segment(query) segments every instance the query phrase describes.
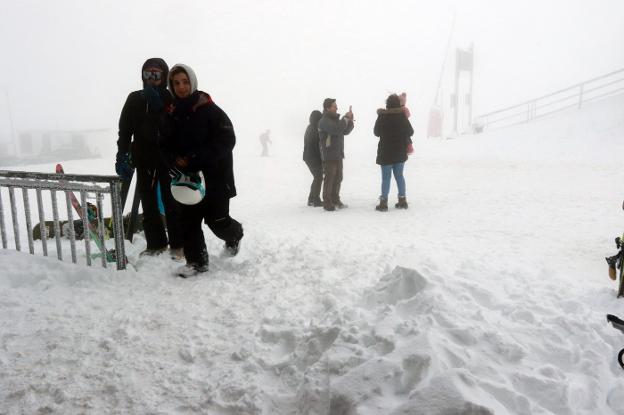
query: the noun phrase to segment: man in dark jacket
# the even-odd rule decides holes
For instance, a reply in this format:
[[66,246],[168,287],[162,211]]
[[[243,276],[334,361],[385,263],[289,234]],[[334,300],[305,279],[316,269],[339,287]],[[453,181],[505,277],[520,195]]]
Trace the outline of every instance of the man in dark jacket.
[[168,79],[169,87],[174,95],[174,104],[165,119],[160,144],[165,160],[170,167],[185,173],[202,172],[205,179],[205,196],[199,203],[191,205],[181,205],[183,227],[185,236],[184,253],[188,264],[176,274],[185,277],[208,271],[208,254],[202,228],[203,220],[214,234],[225,242],[225,251],[232,256],[238,253],[240,240],[243,236],[243,229],[241,224],[229,215],[230,198],[236,196],[233,168],[233,157],[232,153],[236,140],[232,123],[224,111],[214,103],[210,95],[197,89],[197,79],[193,70],[187,65],[177,64],[172,69]]
[[343,176],[344,142],[344,136],[349,134],[354,129],[353,116],[351,109],[341,118],[337,112],[337,107],[336,100],[332,98],[326,98],[323,103],[323,107],[324,111],[318,125],[319,137],[319,144],[324,167],[323,196],[323,206],[326,211],[334,211],[337,206],[339,209],[347,207],[342,202],[340,198],[340,189]]
[[323,205],[320,196],[321,189],[323,178],[323,171],[322,162],[319,144],[319,140],[318,123],[322,116],[321,111],[315,110],[310,114],[309,123],[304,135],[304,145],[303,158],[310,171],[313,176],[313,180],[311,185],[307,204],[310,206],[319,207]]
[[[157,141],[159,122],[164,106],[171,102],[171,97],[166,88],[166,81],[168,73],[168,67],[164,60],[159,58],[149,58],[143,65],[141,73],[144,89],[130,93],[122,110],[119,121],[118,150],[115,167],[117,174],[127,181],[132,180],[133,166],[137,170],[137,189],[139,193],[143,210],[143,224],[147,246],[142,254],[155,255],[165,251],[169,243],[171,256],[175,259],[181,259],[183,242],[178,208],[170,193],[170,177],[166,166],[160,154]],[[158,208],[157,184],[160,184],[167,226],[167,233]]]

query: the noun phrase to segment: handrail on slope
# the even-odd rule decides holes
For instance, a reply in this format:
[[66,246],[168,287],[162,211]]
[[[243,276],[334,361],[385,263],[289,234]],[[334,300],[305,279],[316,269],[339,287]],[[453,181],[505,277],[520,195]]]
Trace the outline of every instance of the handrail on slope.
[[576,107],[580,109],[584,103],[614,95],[624,93],[624,68],[603,75],[539,97],[514,105],[480,115],[476,117],[473,127],[479,131],[486,129],[496,129],[529,122],[536,119],[572,108]]

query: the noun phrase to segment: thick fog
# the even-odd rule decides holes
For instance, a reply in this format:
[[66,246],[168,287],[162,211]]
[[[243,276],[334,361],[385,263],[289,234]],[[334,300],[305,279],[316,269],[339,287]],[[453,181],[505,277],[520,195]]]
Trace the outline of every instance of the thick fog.
[[[210,93],[233,120],[240,142],[249,139],[257,146],[258,133],[269,127],[281,141],[299,142],[311,110],[319,108],[324,97],[336,97],[341,113],[351,104],[361,133],[371,130],[376,108],[382,106],[388,93],[406,91],[417,137],[424,135],[428,111],[434,99],[454,16],[450,56],[456,47],[467,48],[474,43],[474,115],[565,87],[624,66],[624,3],[620,0],[539,0],[507,1],[496,0],[436,1],[319,1],[299,2],[286,0],[209,2],[205,1],[179,2],[157,0],[90,2],[78,0],[26,0],[18,2],[3,2],[0,18],[0,140],[6,140],[13,132],[28,129],[111,129],[110,142],[102,146],[113,151],[119,112],[128,93],[141,87],[140,68],[146,57],[162,57],[171,65],[180,62],[190,65],[197,73],[200,89]],[[446,76],[442,92],[446,96],[452,92]]]

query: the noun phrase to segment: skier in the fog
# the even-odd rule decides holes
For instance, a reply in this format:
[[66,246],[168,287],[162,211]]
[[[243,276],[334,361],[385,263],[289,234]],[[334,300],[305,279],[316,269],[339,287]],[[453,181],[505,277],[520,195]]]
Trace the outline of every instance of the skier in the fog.
[[187,65],[177,64],[171,69],[168,79],[168,85],[174,97],[174,104],[169,110],[162,129],[161,148],[169,166],[184,173],[197,172],[201,171],[205,179],[205,197],[196,205],[181,205],[183,230],[185,235],[184,249],[187,265],[177,274],[184,277],[207,271],[209,259],[202,228],[203,220],[215,235],[225,241],[225,250],[230,255],[237,255],[243,234],[243,226],[229,215],[229,199],[237,195],[234,180],[232,151],[236,140],[232,123],[224,111],[214,103],[210,95],[197,89],[197,79],[193,70]]
[[261,156],[264,157],[268,157],[269,155],[268,148],[270,143],[271,145],[272,143],[270,136],[270,130],[268,129],[259,136],[259,140],[262,146],[262,151]]
[[318,125],[319,135],[319,144],[324,165],[323,198],[323,208],[328,211],[333,211],[337,208],[341,209],[347,207],[341,200],[340,195],[341,184],[343,177],[344,141],[344,136],[350,133],[354,129],[353,114],[350,106],[349,111],[341,118],[337,111],[338,107],[334,98],[326,98],[323,103],[323,113]]
[[[178,206],[172,197],[170,190],[170,177],[166,166],[160,155],[157,140],[159,122],[164,106],[171,102],[171,96],[165,87],[169,68],[162,58],[151,58],[146,60],[141,69],[143,89],[130,93],[123,107],[119,121],[118,149],[115,167],[117,174],[127,181],[132,179],[134,167],[137,174],[137,186],[136,190],[139,194],[143,211],[143,225],[147,247],[140,255],[156,255],[164,252],[169,244],[171,257],[175,259],[181,259],[183,255],[182,250],[183,243]],[[158,206],[157,187],[159,182],[164,203],[167,231],[165,229]]]

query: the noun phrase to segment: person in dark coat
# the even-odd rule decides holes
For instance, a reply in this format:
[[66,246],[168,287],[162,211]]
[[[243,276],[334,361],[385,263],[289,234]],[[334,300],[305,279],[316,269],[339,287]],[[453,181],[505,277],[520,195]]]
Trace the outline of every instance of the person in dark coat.
[[[168,67],[165,61],[159,58],[152,58],[145,61],[141,71],[143,89],[130,93],[122,109],[119,121],[119,131],[117,144],[116,171],[125,181],[131,181],[133,174],[133,168],[136,168],[137,178],[137,186],[143,210],[143,225],[147,247],[142,254],[155,255],[165,251],[169,243],[172,258],[181,259],[183,239],[181,230],[179,211],[170,191],[170,178],[167,167],[161,157],[157,141],[159,122],[164,106],[171,101],[171,96],[165,87],[168,73]],[[159,183],[165,210],[167,229],[166,231],[158,206],[157,187]]]
[[349,134],[354,129],[353,114],[351,109],[341,118],[337,111],[336,99],[328,98],[323,101],[323,113],[318,125],[319,137],[319,144],[324,167],[323,196],[323,208],[328,211],[334,211],[337,206],[340,209],[347,207],[340,199],[340,190],[343,177],[344,141],[344,136]]
[[310,114],[309,123],[304,135],[304,144],[303,159],[313,176],[313,180],[311,185],[307,205],[317,207],[323,206],[320,196],[321,188],[323,180],[323,169],[319,143],[318,123],[322,116],[321,111],[315,110]]
[[208,270],[208,254],[202,228],[203,220],[214,234],[225,242],[225,251],[233,256],[238,253],[240,240],[243,236],[242,224],[229,216],[229,207],[230,199],[236,196],[233,168],[233,157],[232,153],[236,140],[232,123],[224,111],[214,103],[210,95],[197,89],[197,79],[193,70],[187,65],[177,64],[171,69],[168,79],[168,84],[174,98],[173,106],[168,109],[164,122],[160,144],[165,159],[171,168],[186,173],[201,171],[205,179],[205,197],[196,205],[181,205],[183,231],[185,236],[184,245],[184,253],[187,263],[185,269],[179,271],[179,275],[184,276],[194,275]]
[[376,209],[377,211],[388,211],[388,198],[392,174],[394,174],[398,189],[398,201],[395,205],[396,208],[407,209],[405,180],[403,174],[404,164],[408,157],[407,152],[407,143],[411,143],[411,137],[414,131],[401,105],[399,97],[395,94],[391,94],[386,101],[386,109],[378,109],[378,117],[374,126],[374,133],[379,139],[376,162],[381,168],[382,180],[380,202]]

